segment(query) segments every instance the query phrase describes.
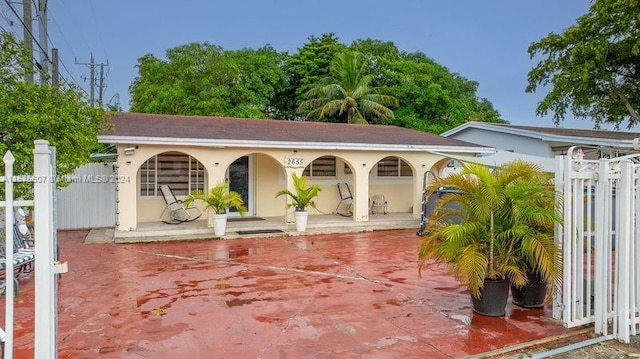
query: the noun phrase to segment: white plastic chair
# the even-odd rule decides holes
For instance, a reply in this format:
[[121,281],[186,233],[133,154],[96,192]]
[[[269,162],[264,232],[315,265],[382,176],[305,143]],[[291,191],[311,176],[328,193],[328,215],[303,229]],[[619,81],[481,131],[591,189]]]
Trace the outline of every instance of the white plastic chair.
[[386,215],[388,212],[388,204],[383,194],[376,194],[371,198],[371,202],[370,209],[372,214],[382,213]]

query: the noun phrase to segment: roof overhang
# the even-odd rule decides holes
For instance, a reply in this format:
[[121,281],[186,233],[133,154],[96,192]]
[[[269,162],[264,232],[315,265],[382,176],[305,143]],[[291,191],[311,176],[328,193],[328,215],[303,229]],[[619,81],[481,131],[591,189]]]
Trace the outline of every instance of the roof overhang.
[[450,153],[494,153],[495,149],[487,147],[477,146],[450,146],[428,145],[404,145],[382,144],[346,143],[308,142],[270,141],[244,140],[223,140],[188,138],[143,137],[135,136],[125,136],[99,135],[97,140],[101,143],[115,144],[160,145],[191,146],[218,148],[249,148],[298,149],[341,150],[370,151],[384,151],[431,152],[436,151]]
[[449,156],[450,158],[464,162],[478,163],[490,167],[497,167],[505,163],[517,160],[522,160],[536,164],[541,167],[544,171],[551,172],[555,172],[556,168],[555,158],[529,155],[500,150],[497,150],[495,153],[487,156],[474,157],[459,155],[449,155],[437,152],[433,152],[433,153],[445,156]]
[[441,134],[441,136],[448,137],[464,131],[471,128],[517,135],[537,139],[547,142],[578,144],[582,144],[598,146],[621,148],[628,148],[633,147],[633,140],[598,138],[594,137],[572,136],[543,133],[534,131],[509,127],[496,124],[477,122],[468,122]]

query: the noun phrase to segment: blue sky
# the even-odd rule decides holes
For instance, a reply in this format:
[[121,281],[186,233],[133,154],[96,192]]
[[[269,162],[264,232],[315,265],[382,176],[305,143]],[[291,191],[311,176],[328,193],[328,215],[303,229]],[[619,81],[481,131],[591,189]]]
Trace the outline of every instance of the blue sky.
[[[344,44],[360,38],[370,38],[394,42],[399,49],[411,52],[420,50],[451,70],[479,83],[479,95],[490,100],[506,120],[516,124],[552,126],[551,116],[540,118],[535,115],[536,104],[543,97],[542,93],[528,94],[524,91],[527,73],[537,62],[528,58],[527,46],[551,32],[560,32],[573,24],[578,17],[587,12],[590,4],[589,0],[448,0],[401,0],[393,1],[371,0],[246,0],[224,1],[185,0],[181,1],[149,0],[50,0],[49,5],[50,32],[51,43],[60,49],[60,59],[67,66],[60,71],[65,78],[73,77],[88,91],[88,67],[75,64],[74,57],[80,62],[88,62],[92,51],[98,63],[109,61],[105,102],[118,93],[124,110],[129,108],[128,87],[137,73],[135,66],[137,59],[148,52],[162,58],[168,48],[192,42],[210,42],[226,49],[255,48],[268,44],[281,51],[295,52],[311,36],[333,31]],[[592,128],[591,121],[569,119],[563,122],[562,127]],[[12,28],[21,33],[17,25]]]

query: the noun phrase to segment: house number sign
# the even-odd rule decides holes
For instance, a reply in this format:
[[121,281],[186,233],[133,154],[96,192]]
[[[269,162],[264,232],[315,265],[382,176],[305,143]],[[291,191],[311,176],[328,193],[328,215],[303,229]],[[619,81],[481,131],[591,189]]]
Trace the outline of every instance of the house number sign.
[[298,167],[304,167],[304,158],[300,157],[285,157],[285,167],[291,167],[295,168]]

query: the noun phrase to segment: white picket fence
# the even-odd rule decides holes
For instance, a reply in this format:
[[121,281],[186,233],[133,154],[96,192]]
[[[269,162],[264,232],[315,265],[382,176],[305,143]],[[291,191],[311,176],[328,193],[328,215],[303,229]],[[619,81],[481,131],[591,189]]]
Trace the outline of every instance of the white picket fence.
[[563,249],[563,286],[560,294],[555,296],[553,309],[554,317],[562,320],[570,327],[593,323],[597,333],[611,336],[625,342],[630,342],[630,336],[640,333],[640,246],[637,242],[640,238],[639,196],[640,182],[640,153],[608,159],[585,160],[579,148],[570,148],[566,157],[557,157],[556,188],[563,196],[564,225],[556,230],[556,239]]
[[[0,202],[0,207],[4,207],[5,221],[6,285],[3,299],[5,303],[4,346],[3,358],[8,359],[13,358],[14,311],[14,284],[10,277],[14,274],[13,255],[13,243],[14,207],[21,206],[33,206],[35,254],[35,274],[33,279],[35,283],[35,330],[34,355],[35,359],[57,358],[57,275],[66,272],[67,265],[56,262],[57,241],[54,215],[55,167],[55,148],[49,146],[49,142],[39,139],[35,142],[34,157],[34,175],[14,174],[14,165],[15,159],[9,150],[4,156],[3,160],[5,167],[4,175],[0,177],[0,182],[4,182],[5,190],[5,200]],[[34,194],[34,201],[14,201],[14,182],[33,182]]]

